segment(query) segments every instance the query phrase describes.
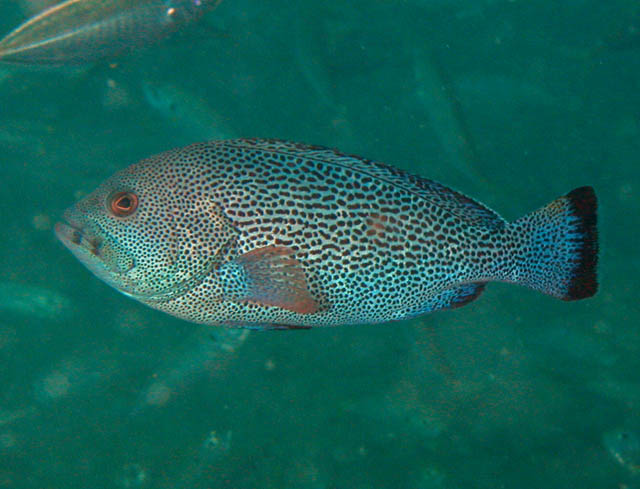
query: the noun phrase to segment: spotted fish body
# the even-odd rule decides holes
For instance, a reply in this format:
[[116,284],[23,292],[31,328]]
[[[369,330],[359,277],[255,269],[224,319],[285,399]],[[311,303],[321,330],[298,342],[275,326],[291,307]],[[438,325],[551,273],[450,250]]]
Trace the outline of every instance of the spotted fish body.
[[478,298],[488,281],[505,281],[524,285],[565,300],[581,299],[595,294],[597,250],[595,192],[588,186],[579,189],[510,224],[492,210],[445,186],[379,163],[328,149],[281,141],[252,139],[200,143],[154,156],[120,171],[65,213],[65,221],[55,226],[58,237],[96,275],[124,293],[152,307],[197,323],[248,328],[286,328],[384,322],[409,318],[432,311],[458,307]]

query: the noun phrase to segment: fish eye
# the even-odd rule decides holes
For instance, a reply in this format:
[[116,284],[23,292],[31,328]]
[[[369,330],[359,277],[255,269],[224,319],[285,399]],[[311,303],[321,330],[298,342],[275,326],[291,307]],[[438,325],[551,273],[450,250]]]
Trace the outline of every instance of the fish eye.
[[138,198],[135,193],[128,191],[119,192],[112,195],[109,200],[109,207],[114,216],[121,217],[125,217],[134,213],[138,205]]

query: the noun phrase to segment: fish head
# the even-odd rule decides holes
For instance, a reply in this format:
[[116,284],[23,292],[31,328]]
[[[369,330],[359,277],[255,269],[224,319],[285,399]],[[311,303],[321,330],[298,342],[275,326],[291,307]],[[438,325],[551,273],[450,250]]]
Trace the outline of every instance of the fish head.
[[236,231],[223,213],[219,205],[203,195],[201,183],[205,178],[196,163],[181,160],[174,152],[168,152],[133,165],[115,174],[82,200],[64,212],[62,221],[57,223],[55,229],[57,237],[95,275],[124,294],[146,303],[164,301],[185,293],[202,282],[211,272],[225,248],[236,237]]

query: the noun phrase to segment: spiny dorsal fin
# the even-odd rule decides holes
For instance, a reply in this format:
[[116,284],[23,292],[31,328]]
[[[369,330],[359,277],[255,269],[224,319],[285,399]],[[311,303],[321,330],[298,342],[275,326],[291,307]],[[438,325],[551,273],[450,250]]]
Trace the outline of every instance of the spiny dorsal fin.
[[362,173],[402,188],[440,207],[459,218],[472,225],[485,227],[493,229],[505,225],[505,221],[494,211],[464,195],[437,182],[414,175],[380,162],[342,153],[337,150],[324,147],[271,139],[239,139],[235,140],[220,141],[215,143],[249,150],[264,151],[297,158],[304,158],[310,160],[317,160],[325,164],[345,167],[357,172]]

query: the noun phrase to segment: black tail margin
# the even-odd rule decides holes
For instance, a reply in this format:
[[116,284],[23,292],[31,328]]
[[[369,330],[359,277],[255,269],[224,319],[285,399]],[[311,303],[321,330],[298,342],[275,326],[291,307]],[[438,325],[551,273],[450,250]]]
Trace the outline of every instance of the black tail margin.
[[569,285],[567,293],[563,300],[576,300],[593,296],[598,289],[597,276],[598,246],[597,217],[597,199],[593,187],[586,186],[575,189],[565,196],[569,201],[573,214],[577,219],[576,228],[581,236],[574,239],[581,242],[581,251],[576,259],[576,266],[573,278]]

